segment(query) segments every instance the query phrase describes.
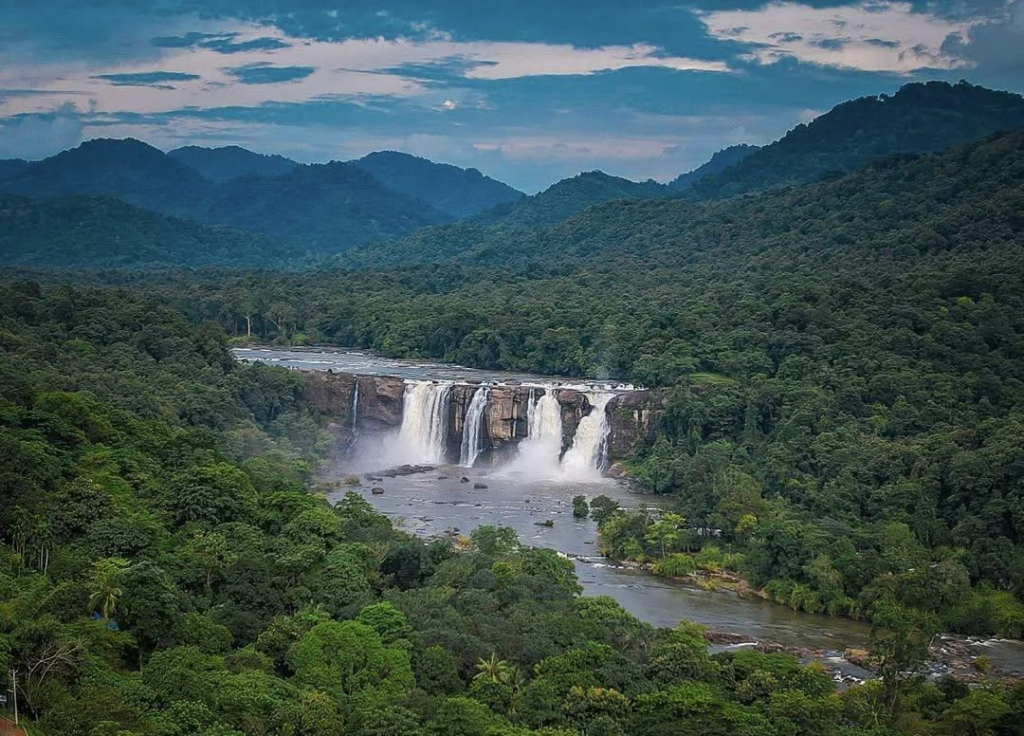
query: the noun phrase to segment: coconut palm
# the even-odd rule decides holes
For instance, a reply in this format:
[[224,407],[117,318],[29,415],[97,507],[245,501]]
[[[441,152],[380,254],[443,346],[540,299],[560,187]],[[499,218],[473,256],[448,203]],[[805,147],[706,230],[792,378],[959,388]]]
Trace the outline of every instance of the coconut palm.
[[474,677],[475,680],[491,680],[495,682],[507,682],[514,669],[505,661],[498,658],[495,652],[488,659],[480,658],[475,667],[477,673]]
[[89,607],[91,612],[99,612],[104,620],[110,620],[117,610],[117,604],[123,592],[119,585],[120,577],[128,564],[126,560],[118,558],[108,558],[99,560],[94,564],[89,584],[90,588]]

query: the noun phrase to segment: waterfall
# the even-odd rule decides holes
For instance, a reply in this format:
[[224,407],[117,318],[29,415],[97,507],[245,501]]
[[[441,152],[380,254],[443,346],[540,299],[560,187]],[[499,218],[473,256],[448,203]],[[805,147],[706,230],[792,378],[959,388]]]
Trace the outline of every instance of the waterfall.
[[482,448],[483,423],[490,389],[486,386],[481,386],[475,391],[466,411],[463,423],[463,431],[459,465],[472,468]]
[[446,453],[447,417],[451,384],[442,384],[425,381],[407,380],[404,392],[402,422],[397,441],[402,463],[444,463]]
[[582,418],[578,426],[571,446],[562,459],[562,474],[569,478],[582,480],[599,477],[604,465],[610,428],[607,420],[606,407],[614,394],[602,392],[587,393],[587,397],[592,408],[589,414]]
[[[519,445],[518,457],[513,461],[510,469],[532,477],[549,478],[557,474],[562,445],[562,431],[561,408],[555,396],[554,389],[543,390],[530,388],[527,414],[528,434]],[[539,390],[544,392],[538,396]]]
[[351,427],[354,434],[357,429],[358,412],[359,404],[359,383],[357,378],[354,383],[354,389],[352,407],[352,423]]

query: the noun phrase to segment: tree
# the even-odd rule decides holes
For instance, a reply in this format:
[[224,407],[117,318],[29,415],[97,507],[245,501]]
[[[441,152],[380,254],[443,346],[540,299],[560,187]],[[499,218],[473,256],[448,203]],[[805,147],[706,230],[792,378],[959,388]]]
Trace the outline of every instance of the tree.
[[585,496],[581,495],[573,496],[572,504],[573,506],[573,517],[579,519],[585,519],[588,517],[590,510]]
[[929,646],[932,639],[941,630],[934,616],[904,607],[886,595],[875,602],[869,612],[872,624],[870,638],[870,649],[883,683],[882,695],[885,707],[890,717],[895,717],[903,707],[907,687],[917,676],[921,668],[929,659]]
[[685,519],[681,515],[672,513],[663,513],[655,523],[651,524],[647,531],[646,541],[659,547],[660,556],[664,557],[671,552],[675,552],[685,533]]
[[504,683],[508,681],[514,670],[507,662],[498,658],[496,653],[492,653],[488,659],[480,658],[475,665],[476,674],[474,676],[474,680],[487,680]]
[[600,527],[602,525],[614,515],[620,511],[619,504],[603,494],[596,497],[590,501],[590,506],[591,514]]
[[123,592],[120,586],[120,581],[125,570],[128,566],[128,561],[121,558],[105,558],[94,563],[89,583],[90,592],[89,601],[89,611],[94,612],[99,612],[103,619],[109,621],[117,610],[117,606]]

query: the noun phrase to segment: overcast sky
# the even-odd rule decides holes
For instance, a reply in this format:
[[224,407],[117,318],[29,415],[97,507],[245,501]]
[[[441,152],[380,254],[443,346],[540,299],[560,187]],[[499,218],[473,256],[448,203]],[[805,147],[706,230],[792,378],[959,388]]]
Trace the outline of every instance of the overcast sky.
[[169,0],[0,0],[0,158],[46,156],[94,137],[137,137],[160,147],[235,144],[308,162],[355,158],[373,150],[394,149],[478,169],[531,193],[579,171],[598,169],[629,178],[667,180],[704,162],[714,151],[737,142],[765,143],[848,98],[893,91],[909,81],[964,79],[997,88],[1024,92],[1024,0],[967,0],[952,2],[683,0]]

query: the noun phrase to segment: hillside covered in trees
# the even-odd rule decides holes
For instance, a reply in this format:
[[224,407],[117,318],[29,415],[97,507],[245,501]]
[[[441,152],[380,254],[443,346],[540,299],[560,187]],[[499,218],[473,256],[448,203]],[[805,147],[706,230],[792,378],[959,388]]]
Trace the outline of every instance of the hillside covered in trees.
[[19,266],[91,269],[193,267],[201,266],[248,267],[283,267],[306,265],[312,262],[308,252],[299,246],[230,228],[202,225],[190,220],[158,214],[108,197],[77,196],[43,200],[0,194],[0,263]]
[[[224,333],[215,325],[189,326],[177,314],[125,292],[18,283],[0,288],[0,492],[0,666],[18,671],[22,714],[47,736],[109,733],[124,736],[383,736],[578,736],[585,734],[654,736],[696,729],[715,736],[809,733],[875,734],[910,725],[1007,731],[1021,718],[1021,689],[994,683],[973,691],[957,683],[894,678],[838,692],[829,675],[786,656],[742,650],[711,655],[700,628],[651,629],[606,598],[581,598],[571,563],[549,550],[524,548],[507,529],[480,527],[458,552],[449,539],[427,542],[397,531],[354,490],[332,505],[305,490],[315,463],[329,441],[317,416],[301,401],[301,378],[284,370],[236,364],[227,353]],[[906,668],[920,665],[920,640],[894,630],[876,640],[876,653]]]
[[[222,280],[151,285],[195,320],[219,319],[227,331],[241,329],[230,306],[242,298],[289,308],[284,329],[258,322],[260,337],[368,347],[392,355],[427,356],[479,367],[594,377],[611,376],[669,389],[657,443],[642,449],[632,471],[652,491],[679,494],[680,511],[690,526],[722,529],[722,542],[746,553],[745,573],[785,603],[811,610],[864,616],[875,597],[886,591],[934,613],[959,632],[1024,635],[1024,532],[1020,520],[1018,447],[1024,440],[1024,322],[1024,132],[1013,132],[936,155],[889,159],[837,180],[706,206],[677,201],[618,202],[591,209],[549,230],[480,242],[470,227],[464,243],[435,242],[457,250],[435,258],[450,263],[402,270],[281,276],[243,275]],[[641,539],[640,556],[653,551]]]
[[1024,98],[1016,94],[991,90],[962,81],[954,86],[941,82],[907,84],[892,96],[884,95],[859,98],[841,104],[807,124],[800,124],[779,140],[752,153],[717,175],[704,178],[688,191],[687,196],[702,199],[728,197],[774,187],[806,183],[849,172],[877,158],[892,155],[936,152],[958,144],[973,141],[991,133],[1024,126]]
[[469,217],[503,204],[515,202],[525,197],[522,193],[503,183],[482,174],[477,169],[464,169],[452,165],[436,163],[423,158],[393,151],[380,151],[368,155],[351,163],[368,172],[386,187],[426,203],[432,207],[455,218]]
[[[225,178],[215,183],[182,161],[193,161],[195,153],[168,155],[138,140],[96,139],[41,161],[10,169],[0,180],[0,191],[41,200],[81,195],[114,197],[137,207],[210,225],[223,225],[292,243],[282,247],[282,261],[287,261],[296,247],[315,253],[337,253],[358,244],[410,233],[421,227],[454,219],[429,205],[386,187],[358,166],[339,162],[289,167],[286,173],[270,176],[227,176],[228,166],[220,156],[218,169]],[[243,252],[238,253],[240,263],[250,265]],[[203,149],[208,166],[210,152]]]

